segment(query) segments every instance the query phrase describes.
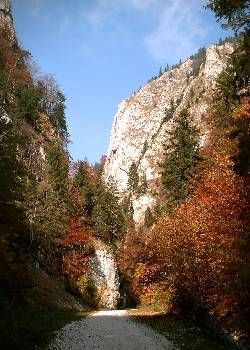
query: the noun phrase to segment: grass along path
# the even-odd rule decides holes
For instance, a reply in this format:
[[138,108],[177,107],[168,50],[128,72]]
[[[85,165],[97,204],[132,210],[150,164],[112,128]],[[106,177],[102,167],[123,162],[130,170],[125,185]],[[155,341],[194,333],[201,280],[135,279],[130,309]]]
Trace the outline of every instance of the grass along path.
[[75,312],[68,310],[53,310],[24,308],[20,308],[17,310],[1,315],[0,322],[0,336],[1,342],[0,349],[19,350],[43,350],[47,349],[49,344],[55,336],[55,331],[57,331],[70,322],[84,318],[87,313]]
[[169,339],[179,350],[237,350],[240,348],[231,342],[228,338],[223,339],[208,329],[202,329],[193,322],[176,316],[146,310],[134,309],[129,311],[129,314],[134,321],[148,326],[157,331]]

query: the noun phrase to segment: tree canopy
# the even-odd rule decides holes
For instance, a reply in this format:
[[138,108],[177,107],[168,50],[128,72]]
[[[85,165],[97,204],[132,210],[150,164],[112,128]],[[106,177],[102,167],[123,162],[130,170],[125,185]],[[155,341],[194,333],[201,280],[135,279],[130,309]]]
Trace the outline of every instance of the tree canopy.
[[222,20],[224,21],[223,26],[226,28],[230,28],[236,31],[245,30],[250,30],[250,0],[209,0],[206,7],[210,9],[214,12],[216,17],[219,21]]

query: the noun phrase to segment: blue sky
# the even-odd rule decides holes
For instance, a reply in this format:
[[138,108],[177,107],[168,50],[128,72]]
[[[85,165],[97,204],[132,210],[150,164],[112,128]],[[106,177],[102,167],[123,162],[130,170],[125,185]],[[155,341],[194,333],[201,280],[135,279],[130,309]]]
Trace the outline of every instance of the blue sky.
[[70,153],[75,160],[87,157],[90,162],[98,161],[101,155],[107,152],[108,142],[114,115],[121,100],[129,96],[132,92],[145,84],[149,78],[158,73],[160,66],[171,65],[191,55],[200,47],[209,45],[228,34],[220,29],[214,18],[213,14],[203,8],[205,2],[200,0],[43,0],[12,0],[12,9],[16,29],[19,40],[23,47],[31,52],[42,73],[53,75],[56,79],[67,99],[67,120],[71,137]]

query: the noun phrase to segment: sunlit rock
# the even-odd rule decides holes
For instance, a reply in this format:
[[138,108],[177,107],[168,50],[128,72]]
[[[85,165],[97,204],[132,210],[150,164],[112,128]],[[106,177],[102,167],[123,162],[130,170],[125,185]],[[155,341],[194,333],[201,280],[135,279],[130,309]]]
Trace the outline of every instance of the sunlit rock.
[[[200,130],[200,145],[205,145],[208,135],[208,128],[206,124],[206,118],[212,99],[216,78],[225,66],[228,56],[233,50],[231,43],[219,46],[214,45],[208,48],[201,63],[195,73],[193,60],[189,59],[177,68],[168,71],[156,79],[151,81],[134,94],[121,102],[115,115],[111,133],[104,173],[104,178],[107,183],[112,180],[116,185],[121,197],[126,193],[128,184],[128,172],[133,161],[136,165],[141,179],[145,175],[148,183],[148,191],[141,196],[134,196],[132,200],[134,211],[134,218],[138,225],[143,222],[146,209],[154,207],[157,194],[157,180],[160,175],[160,164],[163,158],[163,143],[167,141],[167,131],[171,130],[175,118],[182,109],[188,107],[193,121],[197,124]],[[166,109],[169,113],[166,118]]]
[[89,272],[92,280],[96,289],[96,301],[99,307],[107,309],[116,309],[118,301],[120,296],[119,291],[119,282],[118,271],[115,259],[110,247],[99,241],[95,241],[94,245],[95,247],[95,254],[90,258],[89,263]]

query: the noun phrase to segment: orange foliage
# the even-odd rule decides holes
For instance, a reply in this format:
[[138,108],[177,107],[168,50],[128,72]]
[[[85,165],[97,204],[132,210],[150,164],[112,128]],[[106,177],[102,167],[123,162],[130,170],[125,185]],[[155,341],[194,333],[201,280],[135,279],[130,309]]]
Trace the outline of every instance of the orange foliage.
[[64,251],[63,256],[63,273],[71,276],[78,277],[86,273],[88,267],[89,245],[91,241],[90,233],[87,228],[83,226],[78,218],[72,215],[69,219],[69,229],[68,234],[63,237],[59,242],[62,246]]
[[248,97],[244,97],[242,100],[242,102],[239,107],[236,108],[233,114],[234,119],[237,120],[250,120],[250,98]]
[[128,275],[128,277],[132,277],[135,267],[136,263],[140,262],[143,258],[145,252],[146,254],[145,248],[142,242],[141,237],[132,227],[124,237],[121,242],[117,252],[118,258],[118,263],[121,271],[122,271]]
[[10,44],[9,40],[8,40],[1,31],[0,36],[0,67],[1,67],[10,74],[8,78],[10,81],[13,77],[14,82],[17,83],[23,84],[32,82],[32,79],[28,70],[26,66],[23,61],[27,54],[27,52],[23,50],[16,50],[14,51]]
[[84,253],[79,253],[72,251],[74,252],[70,252],[63,257],[63,273],[70,276],[79,277],[85,274],[88,270],[88,256],[83,254]]
[[69,230],[68,234],[64,237],[62,243],[66,246],[77,246],[82,245],[90,241],[90,234],[88,230],[84,227],[83,226],[78,218],[72,215],[69,219],[68,227],[69,225]]
[[167,285],[182,308],[185,304],[190,310],[193,305],[199,306],[206,305],[210,307],[210,311],[216,312],[222,316],[226,309],[224,305],[233,304],[227,289],[233,278],[233,267],[236,261],[235,244],[243,231],[245,216],[247,205],[244,199],[244,187],[243,180],[232,171],[233,165],[227,152],[221,152],[211,148],[206,151],[212,161],[204,166],[202,180],[198,183],[193,195],[179,206],[170,216],[162,216],[151,232],[144,237],[147,247],[147,262],[136,265],[132,286],[136,295],[141,298],[154,284]]

